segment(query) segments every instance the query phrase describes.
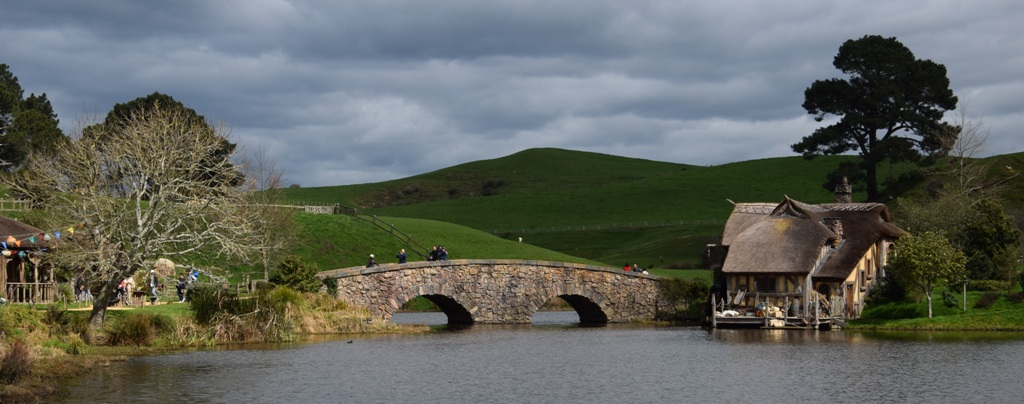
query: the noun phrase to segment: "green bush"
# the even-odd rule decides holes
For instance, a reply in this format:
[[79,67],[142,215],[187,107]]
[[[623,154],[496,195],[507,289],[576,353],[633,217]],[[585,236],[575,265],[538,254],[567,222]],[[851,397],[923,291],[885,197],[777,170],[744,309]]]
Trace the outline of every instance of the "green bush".
[[896,277],[888,276],[879,279],[877,283],[871,288],[866,299],[868,304],[875,304],[883,302],[895,302],[902,301],[907,298],[907,293],[906,289]]
[[57,339],[45,341],[43,345],[47,347],[57,348],[62,350],[71,355],[80,355],[85,353],[88,348],[88,344],[77,334],[71,334]]
[[195,319],[199,324],[208,325],[218,312],[226,309],[229,310],[237,305],[237,299],[234,293],[216,285],[210,284],[196,284],[190,288],[188,302]]
[[56,333],[65,334],[73,322],[73,319],[69,312],[65,310],[57,303],[54,303],[47,306],[43,321],[50,326],[50,335],[54,335]]
[[325,277],[327,278],[322,279],[322,283],[326,291],[327,294],[333,297],[338,297],[338,282],[337,278],[329,277]]
[[19,335],[23,332],[31,332],[44,327],[44,313],[30,308],[23,305],[4,305],[0,307],[0,333],[7,335]]
[[996,293],[989,292],[982,295],[976,302],[973,308],[982,309],[987,309],[991,307],[998,301],[999,297],[1000,296]]
[[955,294],[948,290],[942,290],[942,297],[944,306],[951,308],[955,307],[959,307],[959,300]]
[[703,279],[662,278],[660,281],[660,287],[664,298],[686,317],[694,317],[699,316],[700,311],[708,297],[709,289],[707,282]]
[[289,287],[300,292],[316,292],[320,290],[322,283],[320,279],[316,276],[319,270],[316,265],[305,262],[298,258],[293,256],[285,259],[278,267],[275,283]]
[[286,317],[288,307],[302,305],[304,300],[301,294],[285,286],[279,286],[269,289],[263,286],[258,286],[254,294],[242,299],[234,292],[210,285],[199,285],[190,292],[189,304],[197,323],[215,331],[212,338],[222,341],[281,341],[290,339],[294,333],[294,327]]
[[158,334],[158,333],[171,331],[175,325],[174,320],[168,315],[157,313],[131,313],[111,323],[109,330],[110,345],[134,345],[138,346],[149,345]]
[[280,315],[285,314],[288,306],[300,306],[305,302],[302,294],[291,288],[283,286],[280,286],[273,289],[267,296],[270,307]]
[[1002,291],[1009,290],[1010,286],[1010,282],[1005,280],[990,280],[992,279],[976,280],[973,279],[969,281],[967,286],[968,290],[977,291]]

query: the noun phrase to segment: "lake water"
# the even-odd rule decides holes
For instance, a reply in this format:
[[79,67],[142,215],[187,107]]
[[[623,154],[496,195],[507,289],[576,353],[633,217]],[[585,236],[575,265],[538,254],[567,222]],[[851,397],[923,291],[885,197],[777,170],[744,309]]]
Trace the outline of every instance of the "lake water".
[[[709,330],[697,327],[617,325],[580,328],[575,312],[540,312],[532,325],[477,325],[424,335],[354,336],[322,338],[300,343],[237,347],[131,359],[70,382],[57,402],[266,403],[495,403],[772,402],[898,402],[1019,403],[1024,371],[1024,333],[869,333],[842,331],[748,330]],[[399,313],[395,322],[442,324],[447,320],[442,313]]]

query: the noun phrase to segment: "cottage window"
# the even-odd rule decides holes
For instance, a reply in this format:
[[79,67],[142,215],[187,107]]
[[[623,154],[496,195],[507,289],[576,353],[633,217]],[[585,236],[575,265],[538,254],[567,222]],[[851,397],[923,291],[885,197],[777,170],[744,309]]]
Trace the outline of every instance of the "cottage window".
[[755,282],[757,291],[763,293],[770,293],[777,292],[777,283],[776,278],[772,277],[756,277]]

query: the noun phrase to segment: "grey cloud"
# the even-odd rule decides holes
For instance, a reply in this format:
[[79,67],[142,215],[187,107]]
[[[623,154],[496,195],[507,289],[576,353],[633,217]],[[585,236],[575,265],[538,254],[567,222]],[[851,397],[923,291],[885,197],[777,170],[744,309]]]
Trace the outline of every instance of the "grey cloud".
[[788,147],[818,127],[802,109],[803,90],[815,80],[843,76],[830,65],[841,42],[868,34],[896,36],[918,56],[946,64],[954,90],[991,129],[992,152],[1020,151],[1024,146],[1016,130],[1024,124],[1024,103],[1019,98],[1024,49],[1019,21],[1024,20],[1024,5],[1008,0],[972,4],[940,3],[757,1],[720,2],[604,1],[403,1],[266,0],[150,2],[66,0],[4,4],[0,17],[0,55],[28,92],[47,93],[67,131],[85,111],[103,115],[114,105],[157,91],[167,93],[214,121],[225,121],[240,145],[265,148],[293,181],[308,186],[372,182],[413,175],[472,160],[504,156],[530,147],[558,147],[693,164],[717,164],[754,158],[794,155]]

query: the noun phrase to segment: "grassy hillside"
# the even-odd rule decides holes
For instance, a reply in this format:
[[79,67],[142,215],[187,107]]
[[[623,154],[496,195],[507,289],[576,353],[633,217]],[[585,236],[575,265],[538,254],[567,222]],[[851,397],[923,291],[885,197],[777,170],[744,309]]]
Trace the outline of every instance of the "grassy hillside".
[[[850,156],[832,156],[808,160],[798,157],[775,158],[704,167],[556,149],[531,149],[499,159],[476,161],[413,177],[374,184],[292,189],[286,190],[286,199],[294,203],[337,204],[359,208],[362,213],[393,217],[421,218],[460,224],[511,240],[521,237],[527,243],[616,266],[629,262],[648,267],[684,267],[700,265],[705,245],[718,237],[732,207],[727,199],[739,202],[762,201],[781,201],[785,195],[810,203],[832,201],[833,194],[821,186],[828,171]],[[906,169],[894,169],[894,176]]]
[[[301,228],[301,244],[291,253],[307,258],[324,270],[365,265],[369,254],[375,254],[378,263],[397,262],[395,255],[404,246],[399,239],[391,236],[385,231],[367,222],[346,215],[318,215],[299,213],[295,217]],[[381,217],[383,221],[392,224],[418,242],[427,246],[444,245],[449,252],[449,259],[529,259],[568,262],[577,262],[601,265],[595,261],[586,260],[523,243],[508,241],[461,225],[422,219]],[[421,260],[425,258],[407,249],[410,261]]]

